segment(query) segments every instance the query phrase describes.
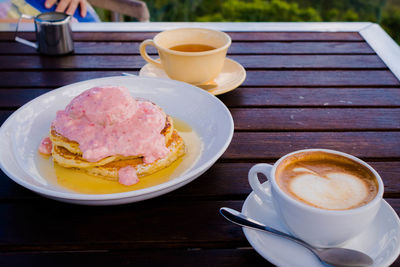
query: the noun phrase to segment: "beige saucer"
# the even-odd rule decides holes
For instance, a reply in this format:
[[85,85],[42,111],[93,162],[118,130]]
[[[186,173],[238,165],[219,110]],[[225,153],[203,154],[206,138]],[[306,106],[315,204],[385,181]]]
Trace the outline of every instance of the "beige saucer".
[[[231,91],[235,89],[242,84],[246,77],[246,72],[242,65],[232,59],[226,58],[223,68],[219,76],[212,81],[205,84],[199,85],[195,85],[214,95],[219,95]],[[153,77],[160,78],[169,78],[163,69],[155,66],[149,63],[143,66],[139,73],[139,76]]]

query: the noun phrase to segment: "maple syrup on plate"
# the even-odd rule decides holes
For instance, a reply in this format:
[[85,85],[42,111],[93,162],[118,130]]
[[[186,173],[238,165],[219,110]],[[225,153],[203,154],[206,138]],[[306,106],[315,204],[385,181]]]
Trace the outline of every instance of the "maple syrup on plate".
[[81,170],[70,168],[66,168],[54,163],[51,156],[44,156],[38,153],[36,157],[37,167],[41,176],[45,177],[50,183],[56,185],[74,192],[86,194],[104,194],[125,192],[147,188],[161,184],[178,177],[191,168],[195,163],[199,157],[203,149],[203,145],[199,137],[193,129],[185,122],[177,118],[173,118],[175,128],[183,139],[186,147],[186,154],[176,160],[169,166],[157,172],[147,176],[139,177],[139,182],[130,186],[123,185],[114,180],[108,180],[104,177],[90,175]]

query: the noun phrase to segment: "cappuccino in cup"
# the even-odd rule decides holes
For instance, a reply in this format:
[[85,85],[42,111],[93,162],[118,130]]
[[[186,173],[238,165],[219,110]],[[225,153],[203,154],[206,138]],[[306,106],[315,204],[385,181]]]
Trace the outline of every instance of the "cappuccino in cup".
[[[254,165],[249,172],[249,182],[255,194],[261,202],[272,203],[277,213],[292,234],[313,246],[323,248],[340,246],[363,231],[373,220],[379,210],[383,195],[384,188],[382,180],[377,172],[365,162],[351,155],[342,152],[325,149],[308,149],[293,152],[282,157],[273,165],[263,163]],[[258,176],[259,172],[268,178],[262,186]]]
[[370,202],[378,194],[378,185],[375,176],[369,169],[358,163],[348,158],[341,156],[320,151],[300,153],[287,158],[281,162],[276,171],[276,180],[279,187],[287,194],[299,201],[314,207],[329,210],[346,210],[356,208],[364,205]]

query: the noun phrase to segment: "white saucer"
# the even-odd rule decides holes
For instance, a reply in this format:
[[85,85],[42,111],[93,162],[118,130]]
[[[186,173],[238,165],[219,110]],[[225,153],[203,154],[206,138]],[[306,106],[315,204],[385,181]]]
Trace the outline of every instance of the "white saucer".
[[[196,85],[199,87],[214,95],[219,95],[231,91],[235,89],[242,84],[246,77],[246,72],[241,64],[231,59],[226,58],[223,68],[219,76],[212,81],[202,85]],[[157,67],[152,64],[148,63],[144,66],[143,66],[139,73],[139,76],[153,77],[160,78],[166,78],[170,79],[162,68]]]
[[[344,247],[361,251],[367,254],[374,259],[374,266],[389,266],[396,260],[400,253],[400,222],[397,215],[389,204],[383,200],[381,207],[376,217],[369,227],[359,235],[349,241]],[[323,267],[324,265],[308,250],[300,245],[286,239],[251,229],[243,228],[244,233],[249,242],[258,253],[270,262],[278,266],[294,266]],[[286,226],[279,219],[272,204],[263,204],[260,199],[252,192],[247,198],[243,205],[242,212],[250,217],[255,219],[281,231],[288,233]],[[263,186],[267,185],[264,182]]]

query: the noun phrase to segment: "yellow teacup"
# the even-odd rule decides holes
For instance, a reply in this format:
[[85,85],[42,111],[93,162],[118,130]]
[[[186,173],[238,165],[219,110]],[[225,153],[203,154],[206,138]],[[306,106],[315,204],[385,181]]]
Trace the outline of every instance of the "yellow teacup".
[[[140,52],[142,57],[148,62],[158,67],[163,68],[169,77],[173,79],[197,85],[206,83],[216,78],[221,71],[223,67],[227,51],[231,43],[231,38],[225,33],[215,30],[199,28],[181,28],[179,29],[167,30],[156,35],[153,40],[149,39],[142,42],[140,46]],[[147,53],[145,47],[149,45],[156,47],[161,61],[153,60]],[[210,50],[200,51],[206,46],[210,47]],[[188,52],[193,49],[195,52]]]

